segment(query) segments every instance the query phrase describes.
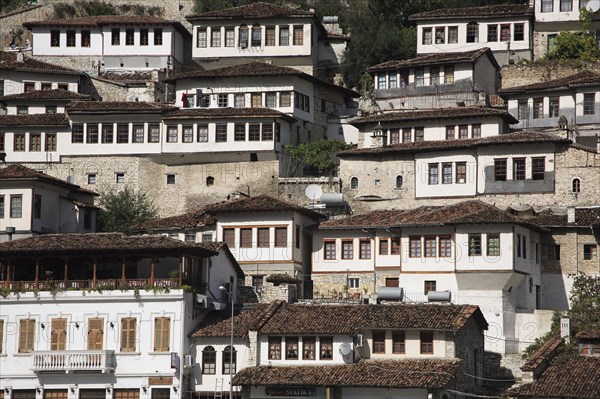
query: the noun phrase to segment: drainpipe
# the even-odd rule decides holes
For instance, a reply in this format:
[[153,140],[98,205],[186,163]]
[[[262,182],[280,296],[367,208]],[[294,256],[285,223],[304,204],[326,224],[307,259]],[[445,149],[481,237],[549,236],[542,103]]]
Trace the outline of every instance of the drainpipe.
[[7,226],[6,228],[6,232],[8,236],[8,241],[12,241],[13,235],[15,233],[16,229],[14,226]]

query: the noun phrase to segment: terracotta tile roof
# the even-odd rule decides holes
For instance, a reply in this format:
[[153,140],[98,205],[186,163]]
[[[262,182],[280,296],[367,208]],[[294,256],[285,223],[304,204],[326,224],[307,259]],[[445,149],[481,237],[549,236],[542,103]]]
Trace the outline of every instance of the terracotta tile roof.
[[212,226],[216,224],[216,218],[209,214],[204,213],[202,209],[198,209],[184,214],[168,217],[152,220],[143,224],[138,228],[145,230],[150,229],[150,230],[154,229],[158,230],[165,229],[193,229],[208,226]]
[[274,109],[266,108],[192,108],[180,109],[170,112],[162,118],[166,120],[175,119],[204,119],[227,118],[278,118],[293,122],[296,119],[291,116]]
[[104,72],[97,77],[99,78],[120,83],[127,84],[146,84],[146,82],[153,80],[152,76],[152,72],[148,71],[138,71],[136,72],[125,72],[121,73],[117,72]]
[[205,212],[213,214],[231,212],[265,212],[288,211],[295,211],[315,219],[320,219],[324,217],[319,213],[300,206],[265,195],[259,195],[240,199],[230,200],[214,204],[208,205],[204,208]]
[[533,17],[534,10],[527,5],[490,5],[490,6],[455,8],[442,8],[431,11],[414,14],[409,17],[409,20],[428,20],[465,18],[470,19],[498,18],[507,17],[524,16]]
[[220,79],[225,79],[235,77],[261,77],[284,76],[291,76],[298,77],[329,88],[335,90],[341,91],[346,95],[353,97],[360,97],[360,94],[354,91],[322,80],[291,67],[281,66],[271,64],[264,62],[256,61],[248,63],[208,70],[201,69],[180,73],[165,81],[169,83],[173,83],[177,80],[184,79],[199,79],[203,78]]
[[67,105],[66,109],[67,113],[161,113],[172,110],[176,110],[178,108],[162,103],[138,102],[115,102],[93,101],[74,101]]
[[432,141],[424,141],[405,143],[373,148],[361,148],[341,152],[336,155],[341,158],[361,157],[366,155],[370,157],[380,154],[409,154],[423,152],[428,152],[444,150],[470,149],[485,146],[497,146],[503,144],[538,144],[545,143],[566,144],[571,144],[571,140],[566,139],[555,135],[545,133],[529,131],[521,131],[512,133],[477,139],[471,139],[447,141],[446,140]]
[[600,339],[600,328],[598,329],[597,329],[582,331],[576,334],[576,338],[581,339],[592,339],[597,340],[595,339]]
[[293,304],[282,306],[264,325],[260,330],[260,334],[351,334],[362,328],[401,329],[454,330],[459,330],[470,317],[474,317],[482,329],[487,329],[488,324],[477,306],[465,305],[413,304],[361,305],[315,305]]
[[544,362],[548,362],[552,360],[558,349],[565,341],[557,334],[550,338],[535,352],[529,357],[525,363],[521,368],[522,371],[534,371],[540,367]]
[[354,364],[310,366],[278,366],[274,367],[262,366],[244,368],[237,373],[233,381],[233,385],[290,386],[373,387],[382,388],[417,388],[440,389],[445,387],[450,383],[461,364],[462,360],[423,359],[425,360],[384,360],[380,361],[364,360]]
[[69,120],[65,114],[59,113],[55,114],[37,114],[15,115],[0,115],[0,126],[8,127],[23,126],[69,126]]
[[537,83],[500,89],[498,93],[502,95],[510,94],[525,93],[538,90],[544,90],[567,89],[578,87],[596,86],[600,86],[600,73],[587,70],[562,78]]
[[380,210],[360,215],[355,215],[342,219],[330,220],[320,224],[319,230],[359,229],[364,228],[384,228],[388,227],[456,225],[465,224],[512,224],[521,225],[539,231],[545,231],[539,225],[532,223],[527,219],[517,217],[492,205],[479,201],[473,200],[440,207],[431,207],[425,206],[410,210]]
[[[247,337],[249,331],[257,331],[265,321],[269,319],[272,315],[281,306],[282,302],[275,302],[267,304],[265,303],[259,304],[255,304],[252,306],[234,310],[235,314],[234,319],[234,336],[243,338]],[[231,330],[230,317],[229,313],[219,312],[211,312],[208,316],[201,321],[196,329],[190,336],[193,337],[229,337]]]
[[486,47],[476,50],[461,52],[437,53],[419,56],[405,60],[394,60],[385,62],[368,68],[368,72],[373,72],[393,70],[418,66],[452,64],[462,62],[474,63],[478,59],[487,54],[493,62],[497,64],[490,49]]
[[328,31],[327,34],[327,39],[338,40],[343,40],[347,41],[351,40],[351,36],[346,34],[341,33],[331,32]]
[[17,61],[17,52],[10,52],[0,51],[0,70],[11,70],[19,72],[34,72],[54,74],[83,75],[83,72],[78,71],[60,66],[36,60],[32,58],[25,56],[23,62]]
[[217,253],[201,243],[195,244],[161,236],[129,236],[119,233],[92,233],[86,234],[72,233],[70,234],[49,234],[20,239],[0,244],[0,254],[7,256],[21,256],[34,253],[39,254],[53,254],[68,255],[83,253],[147,253],[151,251],[156,251],[176,253],[191,253],[203,256],[213,256]]
[[88,194],[99,195],[95,192],[90,190],[84,189],[77,185],[69,183],[63,180],[24,166],[20,164],[11,164],[0,169],[0,181],[23,181],[27,180],[32,181],[39,181],[61,186],[76,191]]
[[523,398],[542,398],[581,399],[597,399],[600,392],[600,357],[584,356],[575,356],[563,362],[557,362],[548,367],[538,380],[532,383],[508,390],[505,394],[512,397]]
[[19,100],[23,99],[28,100],[63,100],[67,101],[74,100],[89,100],[92,96],[85,94],[81,94],[74,92],[62,89],[54,89],[50,90],[36,90],[17,94],[7,95],[0,98],[0,100],[4,101],[9,100]]
[[41,26],[78,26],[101,27],[107,25],[170,25],[177,29],[182,35],[190,36],[189,32],[180,22],[173,20],[167,20],[162,18],[151,16],[127,15],[103,15],[99,16],[93,16],[61,19],[57,19],[23,22],[23,26],[28,29]]
[[547,227],[579,227],[600,226],[600,207],[593,208],[575,208],[575,223],[568,223],[568,218],[566,213],[558,214],[550,209],[545,210],[539,213],[534,217],[528,220],[537,225]]
[[262,2],[253,3],[241,6],[219,10],[195,14],[186,16],[188,20],[220,18],[241,18],[245,19],[264,18],[295,17],[314,17],[314,14],[309,11],[296,8],[278,6],[273,4]]
[[476,107],[455,107],[451,108],[444,108],[432,110],[424,110],[396,112],[392,112],[353,119],[351,122],[352,125],[362,125],[371,123],[375,124],[381,122],[406,122],[432,120],[457,119],[481,117],[499,117],[509,124],[515,124],[519,122],[516,118],[504,110]]

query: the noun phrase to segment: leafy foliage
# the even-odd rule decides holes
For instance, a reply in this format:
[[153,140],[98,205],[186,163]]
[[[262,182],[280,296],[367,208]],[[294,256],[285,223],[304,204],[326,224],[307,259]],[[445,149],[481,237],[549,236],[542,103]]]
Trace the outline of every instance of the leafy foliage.
[[522,359],[527,359],[537,351],[543,344],[560,331],[560,324],[561,312],[557,310],[554,310],[552,318],[551,327],[550,331],[543,336],[535,339],[534,342],[525,349],[522,355]]
[[548,52],[547,57],[549,60],[568,59],[580,59],[584,61],[594,61],[600,57],[600,51],[596,46],[596,42],[595,38],[591,33],[585,32],[561,32],[556,37],[552,49]]
[[132,5],[128,4],[113,5],[113,4],[98,0],[77,0],[73,3],[63,2],[55,3],[53,7],[54,17],[59,19],[88,16],[111,15],[121,15],[126,14],[159,16],[163,14],[163,9],[159,7],[148,7],[137,4]]
[[126,185],[122,190],[108,189],[101,193],[98,202],[101,209],[99,217],[100,229],[105,232],[122,232],[130,235],[136,227],[141,224],[157,217],[157,209],[146,193],[140,192],[136,192]]
[[332,174],[336,165],[334,157],[338,152],[352,148],[352,145],[339,140],[332,140],[320,139],[322,140],[284,146],[295,166],[294,171],[301,165],[306,165],[315,169],[324,174]]

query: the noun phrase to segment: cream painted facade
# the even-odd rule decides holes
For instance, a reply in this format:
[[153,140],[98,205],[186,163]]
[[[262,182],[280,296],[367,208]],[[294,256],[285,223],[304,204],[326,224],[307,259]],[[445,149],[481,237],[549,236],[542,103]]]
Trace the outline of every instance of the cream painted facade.
[[23,93],[27,90],[42,90],[44,86],[53,89],[57,89],[62,88],[77,93],[79,89],[81,78],[81,74],[75,71],[71,74],[23,72],[21,71],[9,71],[0,69],[0,93],[3,89],[3,95],[10,95]]

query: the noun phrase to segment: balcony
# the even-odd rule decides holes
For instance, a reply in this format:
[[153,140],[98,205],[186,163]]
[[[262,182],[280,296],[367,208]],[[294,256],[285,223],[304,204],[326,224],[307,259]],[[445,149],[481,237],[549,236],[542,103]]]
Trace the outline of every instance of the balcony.
[[37,351],[33,353],[33,365],[32,370],[35,372],[62,372],[67,373],[80,371],[87,372],[97,372],[106,373],[114,370],[113,355],[115,351],[109,350],[91,350],[87,351]]
[[25,292],[37,290],[43,291],[64,290],[70,289],[71,290],[96,289],[101,290],[128,289],[141,289],[162,287],[166,289],[177,288],[181,286],[178,278],[133,279],[117,279],[77,280],[63,280],[17,281],[0,281],[0,288],[11,289],[16,291]]

